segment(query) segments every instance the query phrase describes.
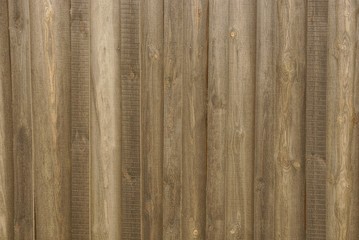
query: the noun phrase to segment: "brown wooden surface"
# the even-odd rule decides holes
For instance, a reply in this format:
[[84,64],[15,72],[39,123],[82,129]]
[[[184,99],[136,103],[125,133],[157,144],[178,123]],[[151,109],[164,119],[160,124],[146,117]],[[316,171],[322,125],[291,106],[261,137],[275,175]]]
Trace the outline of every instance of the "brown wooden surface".
[[70,88],[71,78],[70,65],[71,61],[70,54],[70,1],[47,1],[37,0],[30,3],[31,47],[31,74],[33,125],[33,143],[35,198],[34,206],[36,224],[35,229],[35,237],[40,240],[51,239],[69,239],[71,228],[70,198],[71,194],[71,121]]
[[191,0],[65,0],[61,1],[41,0],[0,0],[0,240],[30,239],[83,240],[197,240],[246,239],[250,240],[359,239],[359,128],[359,101],[358,0]]
[[10,61],[10,50],[8,4],[7,1],[5,0],[0,2],[1,7],[0,12],[0,90],[0,239],[12,239],[14,233],[13,229],[14,213],[14,179],[13,146],[13,132],[12,109],[11,105],[12,101],[12,89]]

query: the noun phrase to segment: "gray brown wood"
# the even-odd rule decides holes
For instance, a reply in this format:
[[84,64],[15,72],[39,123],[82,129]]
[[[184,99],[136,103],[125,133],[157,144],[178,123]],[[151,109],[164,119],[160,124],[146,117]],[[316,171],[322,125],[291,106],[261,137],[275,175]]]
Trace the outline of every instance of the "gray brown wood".
[[142,193],[141,202],[142,213],[141,216],[142,220],[141,239],[147,239],[152,240],[163,239],[162,230],[163,222],[162,205],[162,196],[163,140],[163,90],[164,86],[163,77],[163,33],[164,29],[163,2],[160,0],[145,0],[140,3],[141,11],[141,169],[142,185],[141,189]]
[[121,160],[121,97],[120,74],[120,6],[119,1],[107,0],[98,1],[94,0],[91,3],[91,114],[90,123],[91,167],[91,239],[96,240],[105,240],[120,239],[121,233]]
[[2,0],[0,3],[1,7],[0,12],[0,86],[0,162],[0,239],[6,239],[13,240],[14,200],[14,184],[13,143],[13,133],[12,128],[13,124],[12,113],[12,91],[10,59],[10,44],[9,27],[8,4],[6,0]]
[[226,128],[228,101],[228,51],[229,25],[228,14],[229,0],[209,0],[209,7],[208,66],[208,89],[207,140],[207,181],[206,204],[206,239],[210,240],[225,239],[225,189],[226,163],[225,159],[226,143]]
[[354,134],[354,128],[357,122],[357,93],[358,73],[356,67],[357,46],[358,36],[357,27],[358,1],[354,0],[346,0],[348,1],[339,0],[335,1],[329,0],[329,9],[328,38],[328,81],[327,94],[328,98],[327,113],[327,159],[328,163],[327,176],[327,215],[326,236],[328,240],[335,239],[339,240],[346,239],[357,239],[359,234],[357,202],[358,194],[357,186],[352,185],[358,183],[358,157],[356,149],[358,148],[358,136]]
[[182,145],[183,127],[182,118],[183,114],[183,51],[184,47],[183,34],[183,0],[177,0],[175,1],[164,1],[164,55],[163,59],[164,77],[164,106],[163,135],[164,133],[163,160],[163,239],[173,240],[182,239],[182,204],[181,200],[182,186],[182,155],[183,149]]
[[71,240],[82,240],[89,239],[90,235],[90,170],[89,137],[90,93],[90,0],[72,0],[71,3]]
[[70,204],[71,200],[71,151],[70,147],[71,143],[70,90],[71,77],[70,72],[70,65],[71,61],[70,54],[70,0],[60,1],[49,1],[35,0],[30,3],[31,41],[31,72],[33,108],[33,145],[34,167],[36,236],[37,240],[60,239],[66,240],[70,238],[71,222]]
[[306,198],[306,227],[307,239],[325,239],[326,211],[326,159],[326,112],[327,56],[327,41],[328,1],[308,0],[307,15],[307,59],[306,104]]
[[228,40],[228,93],[226,131],[226,160],[225,197],[226,201],[225,220],[225,239],[253,239],[253,183],[254,141],[254,99],[255,93],[256,29],[256,1],[238,0],[230,0],[229,5],[229,23],[227,36]]
[[190,2],[185,0],[183,3],[183,38],[184,44],[183,55],[183,106],[182,111],[183,134],[182,187],[182,239],[205,239],[206,215],[206,149],[206,122],[207,88],[207,38],[208,4],[208,0],[195,0]]
[[254,239],[258,240],[262,239],[275,240],[275,216],[274,212],[275,200],[275,168],[274,147],[275,140],[274,135],[275,113],[275,103],[276,83],[275,74],[276,68],[272,63],[275,58],[274,51],[274,36],[275,5],[273,0],[257,0],[257,37],[256,82],[255,115],[255,140],[254,185]]
[[120,32],[121,36],[120,51],[121,103],[121,170],[121,236],[123,239],[134,240],[141,239],[141,201],[142,197],[141,192],[141,153],[140,155],[141,147],[140,123],[141,119],[141,108],[140,104],[141,98],[141,78],[140,65],[141,61],[140,54],[140,3],[144,3],[139,0],[120,0]]
[[256,1],[234,0],[60,0],[0,0],[0,239],[65,239],[122,240],[253,239],[359,239],[359,233],[359,109],[359,101],[358,0],[260,0]]
[[10,39],[11,65],[12,91],[13,142],[14,176],[14,217],[13,221],[14,225],[14,239],[34,239],[35,235],[34,208],[34,181],[33,173],[34,169],[33,146],[33,138],[32,134],[33,130],[32,105],[32,82],[31,69],[30,46],[30,12],[28,2],[23,0],[9,1],[9,25]]
[[295,0],[285,1],[281,0],[276,2],[276,22],[275,26],[276,32],[275,40],[276,74],[276,90],[275,101],[276,115],[275,120],[275,167],[275,239],[305,239],[305,222],[304,189],[305,185],[304,176],[304,158],[305,150],[304,145],[305,141],[304,136],[304,104],[306,61],[306,40],[305,36],[306,28],[306,5],[304,1],[300,0]]

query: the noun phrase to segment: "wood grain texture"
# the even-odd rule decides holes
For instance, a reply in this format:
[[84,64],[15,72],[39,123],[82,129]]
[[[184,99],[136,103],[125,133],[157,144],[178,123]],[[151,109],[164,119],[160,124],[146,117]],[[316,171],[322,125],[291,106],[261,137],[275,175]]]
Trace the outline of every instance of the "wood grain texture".
[[13,143],[13,132],[12,125],[13,127],[12,110],[12,89],[10,55],[10,45],[9,26],[8,3],[6,0],[2,0],[0,3],[1,7],[0,12],[0,97],[0,174],[0,239],[6,239],[13,240],[14,200],[14,184]]
[[164,86],[163,77],[163,35],[164,27],[163,2],[160,0],[146,0],[141,2],[141,79],[141,157],[142,197],[141,201],[142,207],[142,239],[151,240],[163,239],[162,191],[163,149],[163,90]]
[[182,191],[182,239],[205,239],[206,213],[206,168],[207,164],[206,157],[206,128],[207,72],[207,38],[208,4],[208,0],[197,0],[193,1],[184,1],[183,10],[183,39],[184,43],[183,70],[183,121],[183,141],[182,182],[183,186]]
[[327,58],[328,3],[328,1],[313,0],[309,0],[307,8],[307,65],[306,98],[306,173],[306,234],[307,239],[325,239],[326,211],[326,160],[326,110]]
[[275,136],[275,204],[275,239],[305,239],[305,220],[304,191],[305,187],[304,174],[304,142],[304,104],[306,59],[305,55],[306,43],[305,33],[306,27],[306,5],[305,1],[299,0],[292,0],[286,1],[280,0],[276,2],[276,34],[275,38],[276,76],[276,96],[275,103],[276,107]]
[[85,240],[90,238],[90,156],[89,141],[90,91],[90,0],[72,0],[71,3],[71,240]]
[[33,137],[35,194],[36,240],[58,239],[65,240],[70,239],[71,223],[70,203],[71,199],[71,148],[70,85],[71,81],[70,68],[71,59],[70,38],[70,0],[60,1],[51,1],[35,0],[30,3],[31,31],[31,71],[33,107]]
[[121,41],[120,50],[121,104],[121,161],[122,166],[121,179],[121,235],[122,239],[134,240],[141,239],[141,164],[140,160],[141,156],[141,139],[140,132],[141,108],[140,104],[141,98],[141,80],[140,65],[141,61],[140,48],[140,6],[141,0],[120,0],[120,7],[121,11],[120,16]]
[[275,104],[276,82],[275,76],[276,68],[272,63],[275,58],[274,50],[275,40],[274,24],[275,16],[275,6],[273,0],[257,0],[257,37],[256,82],[255,115],[255,151],[254,184],[254,239],[258,240],[262,239],[275,240],[275,216],[274,212],[275,200],[275,165],[274,150],[275,140],[274,135],[275,113]]
[[225,239],[225,189],[226,163],[225,159],[226,145],[226,129],[228,102],[228,42],[229,32],[228,34],[229,25],[228,14],[229,0],[209,0],[209,6],[208,67],[208,88],[207,141],[207,181],[206,204],[206,239],[210,240]]
[[228,43],[228,94],[226,130],[226,180],[225,195],[226,201],[225,222],[226,226],[225,239],[253,239],[253,173],[254,151],[254,101],[255,93],[256,29],[256,1],[249,2],[245,0],[231,0],[229,4],[229,33],[227,33]]
[[183,34],[183,0],[178,0],[174,1],[164,1],[164,58],[163,62],[164,74],[164,114],[163,131],[164,137],[163,156],[164,154],[163,163],[163,239],[173,240],[182,239],[182,206],[181,202],[182,184],[182,161],[183,145],[182,141],[183,135],[183,79],[183,51],[184,47]]
[[105,240],[120,239],[121,233],[121,158],[121,97],[120,74],[120,6],[118,1],[108,0],[91,1],[91,115],[90,134],[91,150],[91,239],[96,240]]
[[14,177],[14,239],[35,239],[34,206],[34,186],[33,173],[34,167],[33,148],[32,95],[31,57],[30,54],[30,11],[28,1],[18,0],[20,1],[9,1],[9,23],[10,41],[11,63],[12,91],[13,143]]
[[327,109],[327,158],[328,162],[327,177],[327,223],[326,227],[327,239],[357,239],[358,235],[358,206],[357,204],[358,192],[352,184],[358,183],[358,157],[357,153],[354,149],[358,148],[357,136],[354,133],[358,110],[355,103],[358,92],[355,93],[358,75],[356,68],[357,44],[358,39],[357,24],[359,2],[355,0],[329,0],[329,11],[328,36],[328,83],[327,94],[328,98]]

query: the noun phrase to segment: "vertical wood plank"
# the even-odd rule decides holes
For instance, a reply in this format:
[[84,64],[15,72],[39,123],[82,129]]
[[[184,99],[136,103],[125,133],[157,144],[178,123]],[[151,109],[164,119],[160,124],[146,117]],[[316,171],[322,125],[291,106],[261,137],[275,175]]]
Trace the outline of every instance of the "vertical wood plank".
[[141,190],[140,141],[140,113],[141,109],[140,104],[140,28],[140,0],[121,0],[120,3],[121,14],[120,12],[121,46],[120,60],[121,82],[121,154],[122,158],[121,187],[121,233],[122,239],[135,240],[141,239]]
[[163,32],[164,26],[163,0],[146,0],[141,2],[141,85],[141,157],[142,197],[141,201],[142,207],[142,239],[147,239],[152,240],[163,239],[162,228],[163,224],[162,203],[162,196],[163,144],[163,97]]
[[253,173],[254,151],[254,95],[255,79],[256,25],[256,1],[249,2],[245,0],[231,0],[229,4],[229,27],[227,35],[228,40],[228,101],[227,105],[228,109],[226,125],[226,191],[225,195],[226,201],[225,221],[226,227],[225,239],[249,239],[253,238]]
[[121,117],[120,58],[120,6],[118,1],[108,0],[91,1],[91,114],[91,134],[91,194],[91,239],[96,240],[104,240],[121,239],[121,194],[121,125],[120,115]]
[[196,0],[194,1],[184,1],[183,10],[183,30],[184,51],[183,76],[183,157],[182,180],[183,185],[182,196],[182,239],[205,239],[206,213],[206,170],[207,166],[206,145],[206,126],[207,74],[207,38],[208,10],[208,0]]
[[[353,122],[354,123],[353,130],[352,146],[351,155],[353,172],[353,176],[352,191],[353,197],[351,200],[351,205],[354,206],[350,214],[350,237],[353,239],[359,239],[359,146],[359,125],[358,127],[359,121],[359,52],[357,47],[355,52],[354,50],[355,63],[354,78],[354,84],[353,88],[354,93],[353,100],[354,111]],[[356,42],[359,38],[359,26],[357,23],[355,32]],[[359,1],[357,1],[358,6],[359,8]]]
[[182,145],[183,127],[182,121],[183,95],[183,51],[184,47],[183,36],[183,0],[177,0],[175,1],[164,1],[164,59],[163,63],[164,69],[164,145],[163,174],[163,239],[173,240],[182,239],[182,227],[181,222],[182,206],[181,202],[182,184],[182,155],[183,149]]
[[34,160],[33,155],[32,120],[32,95],[30,45],[30,17],[29,2],[22,0],[9,1],[9,10],[10,40],[12,88],[13,130],[13,145],[14,167],[14,239],[34,239],[35,235],[34,210],[34,183],[33,178]]
[[229,21],[228,16],[229,0],[209,0],[209,17],[208,66],[208,113],[207,142],[208,147],[207,152],[207,182],[206,205],[207,214],[206,215],[206,239],[210,240],[225,239],[225,187],[226,165],[225,158],[227,110],[228,94],[228,35]]
[[71,156],[70,152],[71,144],[71,128],[70,89],[71,78],[70,73],[70,0],[62,1],[50,1],[36,0],[30,3],[31,29],[31,60],[33,111],[33,139],[35,168],[34,172],[35,182],[35,204],[36,236],[37,240],[60,239],[66,240],[70,238],[70,230],[71,216],[70,212],[71,192]]
[[89,199],[90,191],[89,166],[90,168],[89,139],[90,91],[90,4],[89,0],[71,0],[71,151],[71,240],[88,240],[90,237],[90,203]]
[[7,0],[1,0],[0,3],[1,7],[0,12],[0,97],[0,174],[0,239],[4,239],[13,240],[14,206],[14,183],[13,144],[12,140],[13,136],[12,126],[13,128],[12,109],[12,86],[11,79],[10,56],[10,46],[8,4]]
[[358,219],[357,202],[358,194],[357,185],[352,185],[358,183],[358,170],[357,166],[358,156],[353,154],[358,147],[357,136],[354,135],[354,123],[358,122],[354,111],[357,111],[355,102],[357,94],[354,80],[358,77],[356,67],[356,56],[358,36],[357,29],[358,0],[329,0],[329,13],[328,34],[328,81],[327,94],[328,98],[327,111],[327,159],[328,163],[327,176],[327,221],[326,236],[328,240],[335,239],[339,240],[346,239],[358,239]]
[[273,64],[274,56],[274,28],[275,0],[257,0],[257,54],[256,67],[257,71],[256,80],[255,129],[255,156],[254,179],[254,239],[258,240],[265,239],[272,240],[276,239],[274,233],[274,216],[275,196],[274,191],[275,177],[274,140],[275,108],[275,65]]
[[325,133],[326,129],[326,93],[327,71],[327,33],[328,11],[328,1],[314,0],[309,0],[307,14],[307,59],[306,104],[306,198],[306,227],[307,239],[326,239],[325,235],[326,213],[326,163],[325,161],[326,139]]
[[276,43],[275,47],[276,67],[276,93],[275,152],[276,169],[275,182],[275,239],[305,239],[305,224],[304,189],[305,185],[304,178],[304,103],[306,59],[305,53],[306,45],[305,33],[306,31],[306,2],[301,0],[292,0],[286,1],[280,0],[276,2]]

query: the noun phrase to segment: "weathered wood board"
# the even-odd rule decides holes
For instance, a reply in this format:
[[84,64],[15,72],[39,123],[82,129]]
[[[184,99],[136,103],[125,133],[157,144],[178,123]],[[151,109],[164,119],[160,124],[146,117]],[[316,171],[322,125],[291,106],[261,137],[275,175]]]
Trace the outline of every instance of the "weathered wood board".
[[359,128],[359,53],[358,0],[131,0],[33,0],[0,0],[0,240],[40,239],[79,240],[192,240],[244,239],[248,240],[359,239]]

